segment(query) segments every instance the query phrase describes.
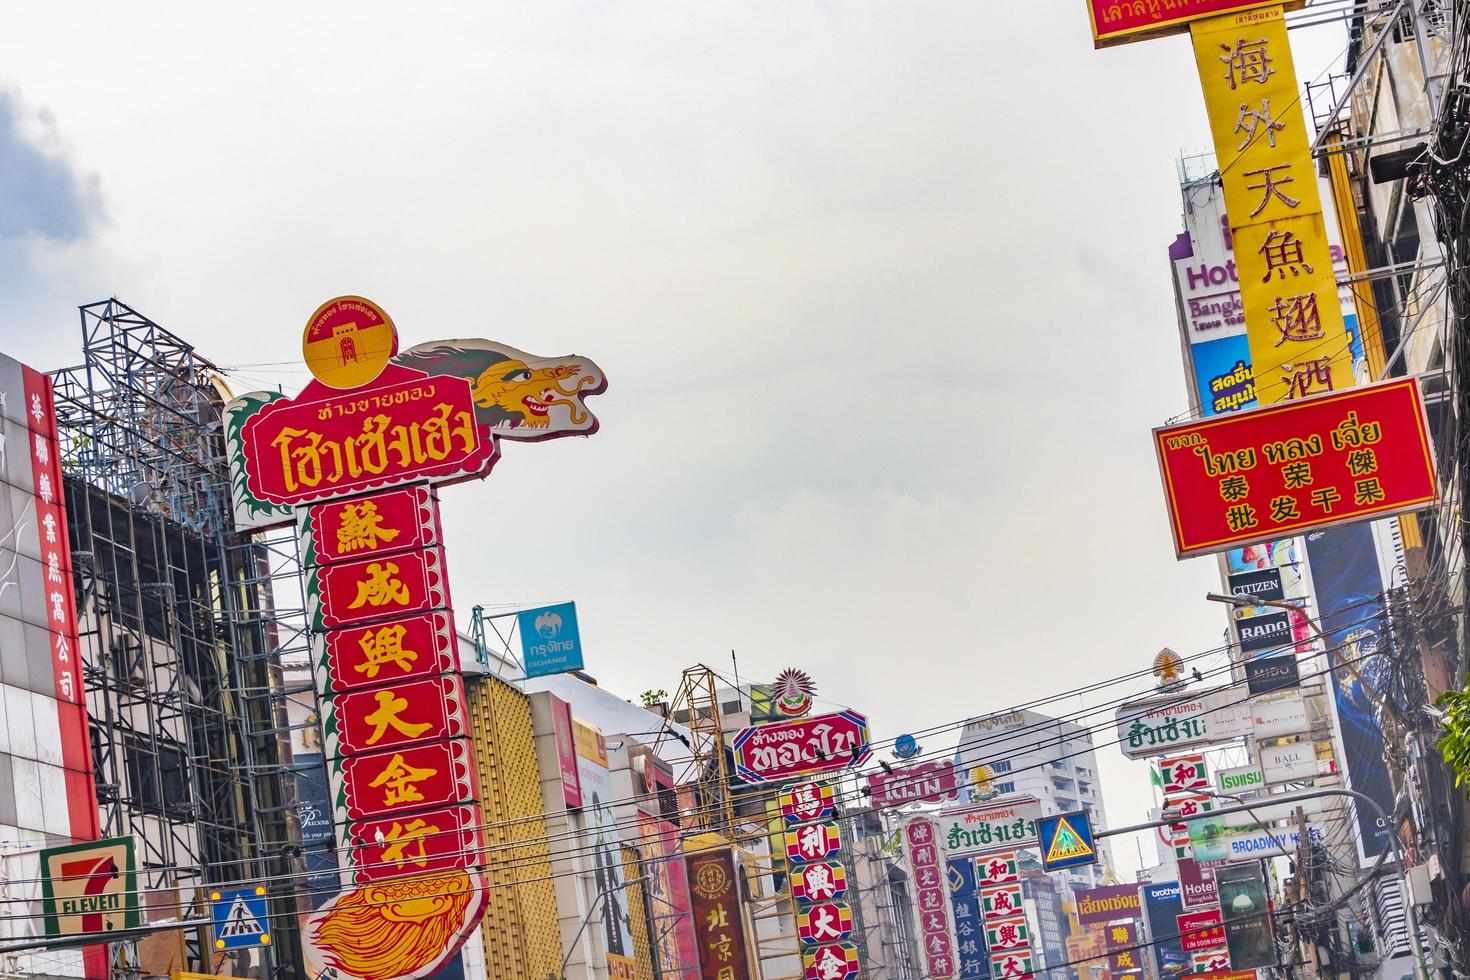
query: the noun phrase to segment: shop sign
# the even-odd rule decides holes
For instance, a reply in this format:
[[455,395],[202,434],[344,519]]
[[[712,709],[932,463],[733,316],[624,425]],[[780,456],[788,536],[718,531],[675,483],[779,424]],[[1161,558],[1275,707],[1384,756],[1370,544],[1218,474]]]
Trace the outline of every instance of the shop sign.
[[1243,652],[1249,653],[1259,650],[1288,646],[1293,642],[1293,638],[1289,613],[1284,612],[1262,613],[1234,620],[1240,639],[1240,645]]
[[834,823],[818,823],[804,826],[785,832],[785,846],[788,860],[794,863],[800,863],[824,860],[837,852],[840,847],[840,836]]
[[1031,947],[1028,924],[1022,916],[1014,919],[990,922],[985,925],[987,948],[994,951],[1004,951]]
[[1213,867],[1202,864],[1192,858],[1185,858],[1178,861],[1181,891],[1181,902],[1185,908],[1195,909],[1208,907],[1217,904],[1217,892],[1215,884]]
[[479,835],[477,808],[470,806],[455,806],[395,817],[356,822],[349,827],[354,861],[353,873],[355,882],[363,883],[415,873],[439,872],[477,867],[483,860],[483,846]]
[[1214,949],[1191,953],[1192,970],[1193,974],[1218,974],[1232,969],[1227,949]]
[[469,735],[464,709],[465,697],[461,680],[454,676],[441,676],[380,689],[345,693],[326,702],[323,707],[329,733],[335,730],[338,750],[342,755],[357,755]]
[[1268,601],[1285,600],[1285,591],[1281,568],[1274,567],[1237,573],[1228,575],[1228,583],[1231,594],[1243,597]]
[[835,811],[835,792],[832,784],[812,781],[789,784],[783,788],[780,795],[780,806],[783,817],[789,822],[794,823],[825,819],[831,816]]
[[459,671],[457,644],[450,616],[439,610],[364,626],[337,630],[315,636],[312,641],[323,648],[327,672],[326,692],[330,695],[352,690],[377,687]]
[[[753,980],[743,924],[737,873],[731,848],[694,852],[685,857],[699,960],[701,980]],[[826,980],[818,977],[811,980]]]
[[308,549],[302,560],[305,565],[322,565],[360,558],[367,554],[382,555],[434,546],[443,543],[434,490],[426,486],[417,485],[354,499],[334,500],[301,510]]
[[1032,953],[1029,949],[1022,951],[997,953],[992,955],[992,975],[995,980],[1029,980],[1036,975]]
[[1305,733],[1312,727],[1305,701],[1299,694],[1289,692],[1256,699],[1253,703],[1253,715],[1254,734],[1257,739],[1274,738]]
[[804,944],[819,945],[847,940],[853,932],[852,912],[845,902],[823,902],[797,909],[796,915],[799,937]]
[[[1201,862],[1237,861],[1295,853],[1300,842],[1300,833],[1295,827],[1273,831],[1257,827],[1230,827],[1224,819],[1217,816],[1189,822],[1189,837],[1195,860]],[[1321,829],[1315,826],[1308,826],[1309,838],[1315,842],[1325,840]]]
[[1216,771],[1216,776],[1219,792],[1233,795],[1238,795],[1258,792],[1264,788],[1265,780],[1261,768],[1254,766],[1245,766]]
[[1264,744],[1258,747],[1262,773],[1268,785],[1311,780],[1318,776],[1318,756],[1315,744],[1308,739],[1284,744]]
[[135,840],[129,836],[42,849],[39,853],[45,934],[50,937],[126,931],[140,927],[139,896],[136,877]]
[[1249,698],[1235,686],[1218,690],[1204,696],[1207,726],[1213,744],[1253,734],[1253,720]]
[[975,862],[970,858],[946,861],[952,910],[954,914],[955,934],[958,943],[957,968],[960,977],[984,977],[989,968],[976,874]]
[[845,867],[838,861],[819,861],[806,864],[793,872],[792,885],[793,895],[798,901],[809,903],[839,900],[845,895],[847,888]]
[[1018,858],[1016,852],[1004,852],[987,854],[975,860],[978,883],[981,887],[1019,882]]
[[1106,927],[1107,940],[1109,951],[1109,967],[1114,976],[1139,972],[1143,969],[1143,956],[1139,948],[1138,919],[1124,923],[1115,923]]
[[548,695],[550,700],[553,734],[557,757],[564,804],[568,809],[579,809],[582,804],[582,792],[576,745],[576,728],[569,703],[553,695]]
[[417,810],[467,802],[475,799],[472,756],[465,741],[457,739],[379,753],[346,757],[340,762],[347,817],[353,820],[392,815]]
[[1176,794],[1210,789],[1207,766],[1203,755],[1195,755],[1159,759],[1157,764],[1161,780],[1162,791],[1166,796]]
[[1187,953],[1218,948],[1225,944],[1225,935],[1221,920],[1220,909],[1215,909],[1181,914],[1177,918],[1177,928],[1183,948]]
[[321,601],[316,611],[316,629],[331,629],[447,608],[450,603],[442,551],[434,547],[383,558],[375,557],[314,568],[309,572]]
[[807,980],[847,980],[857,974],[859,968],[858,953],[854,945],[845,942],[824,945],[803,953],[804,974]]
[[1182,558],[1302,533],[1307,530],[1414,510],[1438,500],[1434,460],[1418,381],[1412,378],[1307,398],[1154,430],[1176,552]]
[[1299,672],[1295,654],[1287,654],[1247,660],[1244,665],[1249,693],[1254,696],[1298,687],[1300,682]]
[[894,768],[891,772],[871,774],[868,779],[873,807],[887,808],[915,802],[937,803],[957,799],[959,792],[954,760],[924,762],[912,767]]
[[572,601],[551,606],[522,611],[516,615],[522,642],[523,668],[526,677],[536,677],[583,669],[584,661],[575,606]]
[[953,858],[980,854],[994,850],[1008,850],[1036,846],[1038,842],[1037,823],[1041,815],[1039,802],[1033,797],[1021,796],[1004,801],[981,804],[943,811],[934,815],[941,839],[949,856]]
[[[1097,48],[1187,32],[1192,21],[1282,3],[1282,0],[1176,0],[1172,3],[1167,0],[1088,0],[1094,43]],[[1305,0],[1290,0],[1284,4],[1288,10],[1305,5]]]
[[958,957],[951,883],[946,880],[944,856],[938,838],[938,826],[930,816],[917,815],[904,822],[900,828],[904,856],[915,887],[915,930],[926,975],[936,978],[954,977],[957,973]]
[[981,904],[982,916],[987,923],[997,920],[1013,917],[1024,912],[1024,904],[1023,888],[1021,884],[1011,884],[981,888]]
[[1214,689],[1189,695],[1179,694],[1142,699],[1121,704],[1115,713],[1119,747],[1125,756],[1136,759],[1146,758],[1166,752],[1219,742],[1222,737],[1216,730],[1210,697],[1229,689]]
[[1076,890],[1078,919],[1081,924],[1088,925],[1138,917],[1142,911],[1137,885],[1113,885]]
[[745,728],[738,733],[733,743],[737,772],[743,780],[754,783],[777,782],[800,776],[835,771],[862,764],[872,754],[866,717],[859,712],[846,711],[792,721]]
[[1264,869],[1258,861],[1222,867],[1216,872],[1221,901],[1220,908],[1230,966],[1237,969],[1257,969],[1277,966],[1275,937]]

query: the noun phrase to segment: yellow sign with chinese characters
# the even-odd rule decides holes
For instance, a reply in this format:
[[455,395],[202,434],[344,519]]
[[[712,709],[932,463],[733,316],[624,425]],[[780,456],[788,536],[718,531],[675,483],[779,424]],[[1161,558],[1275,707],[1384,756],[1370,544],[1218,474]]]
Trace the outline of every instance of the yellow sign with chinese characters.
[[1283,10],[1280,6],[1228,15],[1194,23],[1191,32],[1214,142],[1231,232],[1258,398],[1263,405],[1354,385],[1350,340],[1341,312],[1306,123],[1302,112]]

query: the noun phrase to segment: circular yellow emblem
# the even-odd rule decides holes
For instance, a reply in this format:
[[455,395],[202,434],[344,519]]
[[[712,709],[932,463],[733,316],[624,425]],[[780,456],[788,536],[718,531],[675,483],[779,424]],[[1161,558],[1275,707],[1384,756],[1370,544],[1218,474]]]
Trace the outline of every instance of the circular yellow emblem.
[[398,339],[394,324],[383,309],[370,301],[358,296],[340,296],[323,304],[311,315],[303,335],[303,357],[313,376],[322,383],[338,389],[350,389],[369,384],[378,377],[398,349]]
[[698,894],[707,899],[713,899],[725,894],[729,887],[729,880],[723,865],[717,861],[702,864],[697,867],[694,882],[694,889]]

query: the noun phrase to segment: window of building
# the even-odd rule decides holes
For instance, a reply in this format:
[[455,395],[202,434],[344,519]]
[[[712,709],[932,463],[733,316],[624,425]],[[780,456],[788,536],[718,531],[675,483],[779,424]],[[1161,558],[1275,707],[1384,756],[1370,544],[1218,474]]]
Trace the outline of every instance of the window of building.
[[1012,780],[1008,782],[1000,783],[996,784],[996,791],[1001,794],[1010,793],[1015,792],[1015,784]]
[[1010,772],[1012,769],[1012,763],[1007,760],[990,763],[993,772],[1000,773]]

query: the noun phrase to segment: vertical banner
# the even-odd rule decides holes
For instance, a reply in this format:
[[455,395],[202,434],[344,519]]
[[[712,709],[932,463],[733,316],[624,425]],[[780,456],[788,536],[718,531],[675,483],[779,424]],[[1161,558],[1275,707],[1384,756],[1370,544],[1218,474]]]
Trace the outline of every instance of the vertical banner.
[[1231,967],[1237,971],[1276,966],[1276,949],[1263,867],[1257,862],[1224,865],[1216,869],[1216,879],[1219,890],[1221,915]]
[[[1327,637],[1327,656],[1344,757],[1350,788],[1371,797],[1386,813],[1392,812],[1394,796],[1386,767],[1382,764],[1386,748],[1374,704],[1357,677],[1343,667],[1346,661],[1370,684],[1375,684],[1386,667],[1382,644],[1389,642],[1383,630],[1380,593],[1384,590],[1371,527],[1361,524],[1333,528],[1308,536],[1307,549],[1323,631]],[[1365,864],[1375,859],[1388,845],[1388,829],[1380,826],[1376,813],[1351,801],[1357,817],[1359,856]]]
[[1141,898],[1146,928],[1158,977],[1172,977],[1188,971],[1189,963],[1177,930],[1177,917],[1184,912],[1181,884],[1176,881],[1141,885]]
[[929,816],[917,815],[905,820],[900,829],[903,853],[914,887],[915,923],[924,975],[932,980],[943,980],[957,976],[957,949],[951,893],[945,869],[945,854],[939,838],[939,825]]
[[686,862],[702,980],[753,980],[743,928],[735,863],[730,848],[700,851],[687,855]]
[[958,975],[961,980],[979,980],[989,975],[990,963],[981,912],[975,862],[972,857],[946,861],[958,953]]

